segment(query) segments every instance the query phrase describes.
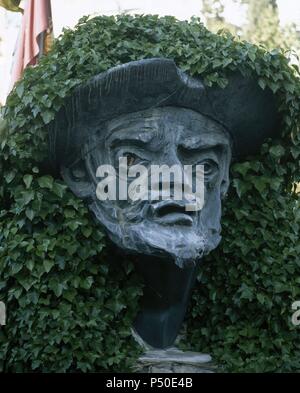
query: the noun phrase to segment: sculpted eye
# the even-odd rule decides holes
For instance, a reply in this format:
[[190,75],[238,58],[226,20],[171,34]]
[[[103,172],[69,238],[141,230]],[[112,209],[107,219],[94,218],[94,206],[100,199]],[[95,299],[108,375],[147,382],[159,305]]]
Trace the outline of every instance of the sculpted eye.
[[139,161],[139,158],[133,153],[126,153],[125,152],[124,157],[127,158],[127,166],[129,167],[135,164]]
[[144,156],[143,158],[143,154],[139,154],[131,151],[130,152],[125,150],[116,152],[114,162],[115,168],[118,168],[120,164],[121,165],[127,164],[127,170],[128,170],[133,166],[137,165],[141,165],[148,166],[148,161]]
[[198,163],[198,165],[203,165],[204,167],[205,182],[206,181],[208,181],[218,172],[219,168],[218,164],[213,160],[211,159],[207,159]]
[[205,173],[206,176],[210,176],[215,173],[218,169],[218,166],[216,162],[212,160],[206,160],[200,163],[203,165],[204,165],[204,169]]

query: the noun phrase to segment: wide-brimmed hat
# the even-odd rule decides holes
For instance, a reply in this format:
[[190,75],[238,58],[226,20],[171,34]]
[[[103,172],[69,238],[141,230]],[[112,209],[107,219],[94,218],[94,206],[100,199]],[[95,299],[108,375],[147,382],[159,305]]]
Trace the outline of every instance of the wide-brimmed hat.
[[241,160],[247,156],[258,153],[260,147],[265,140],[276,136],[280,128],[280,118],[276,101],[274,94],[267,88],[263,90],[256,79],[243,76],[240,72],[231,72],[228,76],[228,83],[225,88],[217,87],[205,87],[201,79],[191,77],[178,68],[173,60],[162,58],[153,58],[124,64],[110,69],[94,77],[87,82],[78,86],[68,98],[52,123],[49,132],[50,156],[56,167],[62,165],[68,165],[79,153],[85,139],[103,123],[120,115],[145,110],[149,108],[172,106],[191,109],[209,117],[223,126],[232,137],[233,149],[233,157]]

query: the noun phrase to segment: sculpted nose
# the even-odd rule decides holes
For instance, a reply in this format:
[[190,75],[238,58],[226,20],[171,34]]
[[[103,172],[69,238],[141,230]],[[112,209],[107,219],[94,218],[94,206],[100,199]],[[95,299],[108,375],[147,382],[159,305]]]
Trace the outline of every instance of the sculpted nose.
[[184,207],[186,203],[183,202],[184,194],[184,167],[177,154],[177,149],[172,144],[165,147],[165,153],[158,164],[151,166],[151,180],[150,184],[151,190],[151,196],[152,202],[159,200],[170,201],[179,201],[182,203],[177,205],[177,207]]
[[[163,161],[160,165],[164,167],[167,167],[170,171],[170,183],[171,195],[174,191],[174,187],[177,186],[183,190],[184,171],[184,167],[182,163],[177,154],[176,148],[170,147],[170,151],[165,156]],[[159,182],[159,186],[162,187],[163,183],[162,182],[162,177],[161,175]]]
[[183,169],[183,165],[177,153],[177,147],[173,146],[172,147],[168,148],[170,147],[165,148],[168,150],[165,155],[163,164],[167,165],[170,167],[174,166],[175,165],[181,168],[182,171]]

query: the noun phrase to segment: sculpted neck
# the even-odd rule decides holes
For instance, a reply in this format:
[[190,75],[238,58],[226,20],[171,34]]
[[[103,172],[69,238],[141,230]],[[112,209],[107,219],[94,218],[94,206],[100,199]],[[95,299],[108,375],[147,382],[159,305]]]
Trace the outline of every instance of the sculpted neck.
[[182,325],[191,292],[195,282],[198,270],[199,263],[187,268],[179,268],[173,261],[169,260],[152,257],[142,257],[137,259],[136,268],[143,278],[145,287],[140,310],[135,322],[134,327],[139,336],[150,346],[156,348],[166,348],[173,345]]

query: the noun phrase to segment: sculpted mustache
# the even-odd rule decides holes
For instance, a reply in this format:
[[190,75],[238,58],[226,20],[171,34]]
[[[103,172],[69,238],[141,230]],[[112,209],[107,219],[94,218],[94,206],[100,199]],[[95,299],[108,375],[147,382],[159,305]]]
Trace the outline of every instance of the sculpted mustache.
[[[158,209],[164,206],[174,206],[183,212],[186,205],[189,204],[189,201],[181,200],[183,201],[176,201],[172,198],[165,200],[158,200],[154,198],[150,200],[141,200],[133,202],[128,206],[127,204],[125,209],[124,207],[123,214],[129,222],[141,222],[146,218],[150,218],[154,217]],[[186,210],[186,214],[190,214],[187,212]]]

